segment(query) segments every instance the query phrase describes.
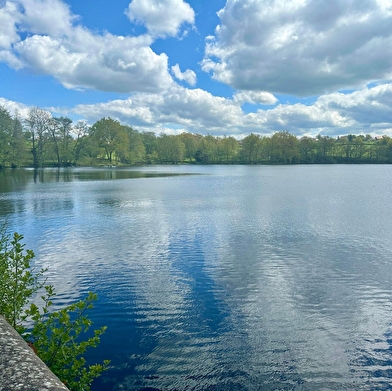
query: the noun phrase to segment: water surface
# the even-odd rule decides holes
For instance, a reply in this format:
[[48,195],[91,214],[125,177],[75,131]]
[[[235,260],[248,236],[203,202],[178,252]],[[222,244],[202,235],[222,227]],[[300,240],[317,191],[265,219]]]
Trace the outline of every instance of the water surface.
[[316,165],[312,166],[150,166],[128,169],[4,170],[0,172],[0,216],[8,220],[9,228],[24,234],[27,246],[36,252],[36,265],[49,267],[48,277],[58,292],[57,307],[83,297],[90,289],[100,295],[92,316],[96,327],[109,326],[100,346],[88,356],[94,361],[111,360],[111,369],[93,384],[93,391],[120,390],[386,390],[392,388],[392,212],[390,206],[392,183],[392,166]]

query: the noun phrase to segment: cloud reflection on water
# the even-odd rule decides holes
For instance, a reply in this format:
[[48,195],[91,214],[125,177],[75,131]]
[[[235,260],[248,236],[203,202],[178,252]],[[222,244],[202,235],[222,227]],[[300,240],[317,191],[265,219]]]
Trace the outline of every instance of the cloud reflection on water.
[[[265,389],[286,388],[309,390],[328,388],[385,388],[392,361],[390,345],[392,279],[390,233],[392,217],[390,210],[378,206],[386,205],[392,178],[386,166],[303,166],[299,167],[212,167],[210,175],[102,181],[31,184],[12,196],[2,192],[1,197],[24,206],[12,211],[10,222],[24,233],[37,252],[37,265],[50,267],[50,273],[63,302],[90,289],[99,293],[100,301],[93,315],[97,325],[108,324],[109,328],[97,357],[112,358],[113,368],[97,382],[95,390],[150,387],[165,389],[254,389],[256,385]],[[169,168],[182,173],[185,167]]]

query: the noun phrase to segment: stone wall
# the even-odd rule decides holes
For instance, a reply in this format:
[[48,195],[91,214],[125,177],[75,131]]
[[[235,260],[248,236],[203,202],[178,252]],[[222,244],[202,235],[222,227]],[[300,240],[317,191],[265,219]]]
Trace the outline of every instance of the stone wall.
[[4,318],[0,314],[0,391],[69,391],[40,359],[15,330],[6,322]]

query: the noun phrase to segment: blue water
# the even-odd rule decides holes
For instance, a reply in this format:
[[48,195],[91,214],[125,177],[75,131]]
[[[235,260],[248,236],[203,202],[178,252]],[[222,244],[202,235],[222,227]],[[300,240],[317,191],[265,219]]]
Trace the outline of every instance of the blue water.
[[26,244],[36,252],[36,266],[49,268],[48,277],[58,293],[56,306],[60,307],[82,297],[90,290],[98,293],[99,299],[91,315],[96,327],[109,326],[100,346],[87,356],[93,362],[111,359],[110,370],[93,383],[92,391],[128,390],[392,390],[392,209],[390,205],[392,186],[392,166],[371,166],[319,165],[312,166],[149,166],[130,169],[104,169],[26,170],[0,171],[0,214],[10,228],[24,234]]

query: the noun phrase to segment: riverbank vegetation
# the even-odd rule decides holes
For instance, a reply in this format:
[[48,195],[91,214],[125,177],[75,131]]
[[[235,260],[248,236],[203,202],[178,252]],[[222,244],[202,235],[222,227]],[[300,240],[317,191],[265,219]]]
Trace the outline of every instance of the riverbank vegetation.
[[[34,257],[33,251],[24,249],[23,236],[15,232],[13,236],[7,235],[4,228],[0,230],[0,313],[21,335],[29,344],[40,358],[63,383],[72,391],[88,391],[93,380],[108,368],[109,361],[99,364],[87,365],[83,355],[89,347],[97,347],[100,341],[100,336],[104,333],[106,326],[88,333],[89,329],[92,324],[91,320],[87,317],[86,312],[97,298],[95,294],[89,293],[85,299],[67,306],[57,311],[52,311],[54,292],[53,286],[46,284],[45,275],[45,270],[36,270],[31,267],[31,261]],[[40,309],[36,304],[34,300],[38,293],[42,293],[42,305]]]
[[140,132],[111,118],[102,118],[90,126],[84,121],[73,122],[69,117],[53,117],[49,112],[36,107],[30,109],[26,119],[22,120],[17,112],[13,117],[5,108],[0,106],[0,167],[12,167],[25,166],[38,167],[53,166],[62,167],[79,165],[83,166],[108,165],[161,164],[196,163],[203,164],[320,164],[343,163],[392,163],[392,138],[387,136],[377,137],[350,134],[333,138],[328,136],[319,135],[315,137],[297,137],[288,131],[277,132],[270,136],[261,136],[253,133],[239,140],[231,136],[225,137],[187,133],[176,135],[157,135],[153,132]]

